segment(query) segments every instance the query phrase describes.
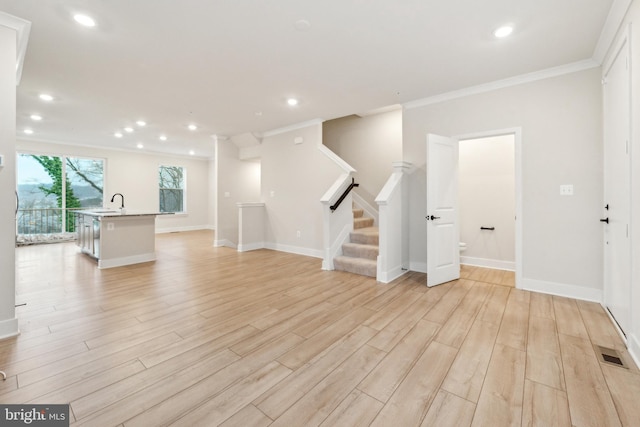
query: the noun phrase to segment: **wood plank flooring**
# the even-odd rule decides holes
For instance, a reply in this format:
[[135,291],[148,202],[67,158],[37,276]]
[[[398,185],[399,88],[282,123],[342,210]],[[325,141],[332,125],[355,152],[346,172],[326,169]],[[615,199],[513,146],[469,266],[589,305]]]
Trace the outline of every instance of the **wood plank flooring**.
[[[0,384],[0,403],[70,403],[72,425],[79,426],[403,426],[640,426],[640,374],[602,308],[597,304],[516,290],[512,273],[463,265],[460,280],[428,289],[425,274],[410,272],[390,284],[378,284],[374,279],[343,272],[322,271],[318,259],[265,250],[240,253],[228,248],[214,248],[212,231],[157,235],[157,262],[100,270],[71,243],[17,248],[17,297],[21,336],[0,342],[0,367],[9,377]],[[630,370],[599,362],[594,344],[620,350]]]

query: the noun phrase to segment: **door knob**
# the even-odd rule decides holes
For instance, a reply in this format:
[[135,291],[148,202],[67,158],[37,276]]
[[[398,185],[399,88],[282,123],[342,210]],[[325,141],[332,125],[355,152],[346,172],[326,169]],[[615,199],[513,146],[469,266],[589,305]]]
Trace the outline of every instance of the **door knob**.
[[608,224],[609,224],[609,218],[607,217],[608,218],[600,219],[600,222],[604,222]]
[[437,217],[433,215],[428,216],[426,218],[427,220],[431,220],[440,219],[440,217]]

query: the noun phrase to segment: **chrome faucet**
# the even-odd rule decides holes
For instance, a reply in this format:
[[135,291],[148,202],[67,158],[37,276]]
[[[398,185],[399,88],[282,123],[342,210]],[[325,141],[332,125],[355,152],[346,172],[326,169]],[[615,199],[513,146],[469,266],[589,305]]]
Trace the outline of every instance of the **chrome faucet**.
[[120,193],[116,193],[112,196],[111,201],[112,202],[114,202],[115,197],[118,195],[122,196],[121,197],[121,205],[120,209],[124,209],[124,196]]

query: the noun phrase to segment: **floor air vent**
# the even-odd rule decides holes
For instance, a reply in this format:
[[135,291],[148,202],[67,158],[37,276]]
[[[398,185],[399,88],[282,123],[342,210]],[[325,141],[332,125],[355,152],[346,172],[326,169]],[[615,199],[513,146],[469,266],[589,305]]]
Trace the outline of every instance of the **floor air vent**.
[[615,366],[622,367],[628,369],[623,360],[620,354],[617,350],[599,346],[595,345],[596,352],[602,362],[610,364]]

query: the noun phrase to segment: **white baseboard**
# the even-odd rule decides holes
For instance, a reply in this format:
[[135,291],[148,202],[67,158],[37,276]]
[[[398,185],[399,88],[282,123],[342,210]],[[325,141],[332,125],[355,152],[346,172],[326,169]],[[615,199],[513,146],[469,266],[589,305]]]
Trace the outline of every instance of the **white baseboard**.
[[264,242],[256,242],[258,243],[243,244],[239,244],[237,248],[238,253],[239,252],[243,252],[261,249],[267,248]]
[[227,239],[215,239],[213,245],[215,247],[227,247],[235,249],[237,249],[237,245],[229,240]]
[[216,229],[208,225],[202,225],[200,226],[175,227],[160,228],[156,228],[155,233],[157,234],[161,234],[179,232],[191,231],[206,230],[214,230]]
[[0,341],[8,338],[14,337],[20,334],[18,322],[18,319],[16,317],[0,321]]
[[319,249],[313,249],[288,245],[279,244],[271,242],[265,242],[265,248],[273,250],[295,254],[317,258],[323,259],[323,251]]
[[565,297],[601,303],[603,300],[603,292],[601,289],[589,288],[574,285],[550,282],[526,278],[522,278],[519,288],[525,290],[533,291],[548,294]]
[[460,256],[460,264],[475,266],[494,269],[506,270],[511,271],[515,271],[515,262],[498,260],[479,258],[476,257]]
[[140,263],[154,261],[156,260],[156,256],[155,251],[151,253],[141,254],[138,255],[111,259],[106,260],[102,259],[98,260],[98,268],[103,269],[107,268],[111,268]]
[[376,278],[378,282],[385,283],[389,283],[401,276],[405,274],[408,271],[402,269],[402,266],[397,266],[397,267],[387,272],[382,272],[378,270]]

